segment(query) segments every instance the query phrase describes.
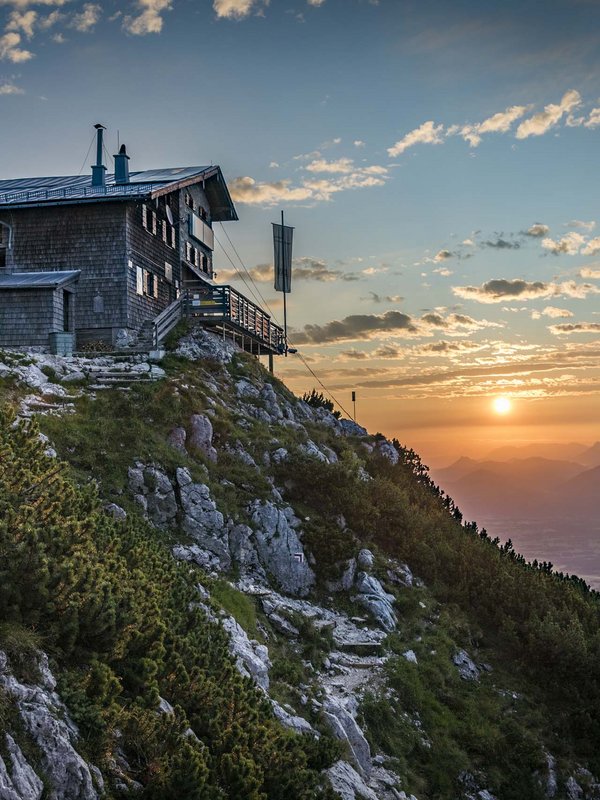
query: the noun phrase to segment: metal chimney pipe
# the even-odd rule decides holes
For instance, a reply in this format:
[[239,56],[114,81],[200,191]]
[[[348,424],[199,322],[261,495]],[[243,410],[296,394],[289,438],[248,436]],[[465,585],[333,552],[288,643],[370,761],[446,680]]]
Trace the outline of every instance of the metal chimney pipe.
[[114,156],[115,169],[114,174],[115,184],[121,185],[129,183],[130,179],[129,176],[129,157],[127,154],[125,143],[119,148],[119,153]]
[[97,153],[96,164],[92,168],[92,186],[96,187],[105,186],[106,167],[103,164],[103,132],[106,127],[99,123],[94,125],[97,132]]

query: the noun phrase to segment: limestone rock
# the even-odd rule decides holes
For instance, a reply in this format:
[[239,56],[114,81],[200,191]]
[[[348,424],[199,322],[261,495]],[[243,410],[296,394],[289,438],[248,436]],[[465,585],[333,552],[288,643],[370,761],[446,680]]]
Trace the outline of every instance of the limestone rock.
[[250,678],[261,688],[268,692],[269,684],[269,678],[268,671],[271,664],[269,659],[267,647],[249,639],[246,633],[233,617],[227,617],[222,620],[222,624],[230,638],[230,650],[235,659],[238,671],[243,675]]
[[359,568],[364,571],[368,571],[373,569],[374,563],[374,555],[370,550],[366,549],[361,549],[358,554],[357,559],[357,563]]
[[190,419],[191,432],[188,441],[188,447],[202,452],[213,462],[217,462],[217,450],[212,446],[213,429],[212,424],[207,416],[203,414],[193,414]]
[[176,472],[176,478],[180,501],[184,517],[182,524],[183,530],[189,535],[204,549],[208,550],[218,557],[222,569],[229,569],[231,563],[228,530],[222,513],[218,511],[215,503],[211,497],[209,487],[205,484],[193,482],[189,471],[185,468],[178,468]]
[[417,665],[418,663],[417,657],[414,651],[414,650],[411,649],[406,651],[402,654],[405,659],[409,662],[414,664]]
[[373,576],[369,576],[364,572],[360,572],[357,577],[355,587],[358,592],[352,599],[364,606],[372,615],[377,621],[383,629],[389,632],[395,630],[397,623],[397,619],[393,607],[394,599],[393,595],[386,593],[378,579]]
[[460,676],[463,680],[475,681],[479,680],[480,671],[466,651],[461,649],[455,653],[452,660],[454,664],[457,668]]
[[291,713],[287,711],[276,701],[271,698],[271,703],[275,717],[281,722],[281,724],[299,734],[310,734],[318,738],[319,734],[307,720],[300,716]]
[[340,760],[327,770],[326,774],[333,788],[340,796],[344,800],[380,800],[377,796],[367,785],[355,769],[348,763]]
[[277,395],[271,383],[266,383],[260,393],[260,398],[264,404],[266,413],[268,414],[272,422],[277,422],[283,418],[283,413],[279,404]]
[[352,558],[347,561],[340,564],[340,567],[342,571],[340,578],[333,580],[328,580],[326,584],[328,591],[333,592],[350,591],[351,588],[354,582],[357,564],[356,563],[356,559]]
[[396,465],[399,460],[399,453],[392,444],[392,443],[385,439],[379,441],[376,448],[378,453],[389,461],[392,465]]
[[137,461],[134,467],[130,467],[128,471],[129,487],[132,492],[137,503],[142,506],[150,522],[159,528],[166,528],[175,520],[178,509],[174,489],[167,475],[157,465],[146,465]]
[[229,547],[231,556],[239,571],[240,575],[245,578],[249,578],[258,583],[263,585],[268,583],[265,572],[259,560],[254,541],[254,531],[248,526],[243,524],[239,524],[232,527],[229,532]]
[[290,594],[300,596],[306,596],[315,582],[315,575],[308,563],[296,529],[300,525],[299,520],[295,517],[291,508],[280,509],[270,501],[261,502],[257,500],[249,506],[249,510],[255,531],[256,550],[261,563],[265,570],[272,575],[278,587]]
[[[39,749],[41,767],[50,787],[49,800],[97,800],[98,796],[90,768],[76,750],[74,745],[78,738],[78,731],[61,699],[55,691],[56,682],[50,670],[45,656],[41,654],[39,666],[40,678],[39,684],[33,685],[20,683],[11,672],[6,654],[0,651],[0,686],[16,704],[24,728]],[[17,760],[19,756],[15,749],[14,755]]]
[[196,564],[209,572],[217,571],[221,571],[221,560],[212,552],[197,545],[177,545],[172,548],[172,554],[176,559],[189,562]]
[[235,390],[238,397],[243,398],[258,398],[260,393],[258,389],[249,380],[242,378],[236,382],[235,386]]
[[289,458],[289,454],[286,448],[280,447],[272,453],[271,457],[272,461],[276,464],[281,463]]
[[368,434],[367,430],[353,421],[348,419],[343,418],[338,420],[338,424],[343,434],[347,436],[367,436]]
[[201,361],[206,359],[225,364],[229,364],[239,349],[230,339],[224,339],[204,329],[197,327],[188,335],[181,338],[176,349],[176,354],[191,361]]
[[127,518],[127,513],[122,507],[117,504],[113,502],[109,502],[103,506],[105,511],[114,518],[119,520],[123,520]]
[[299,448],[302,453],[310,458],[314,458],[322,462],[328,462],[327,458],[313,441],[309,439],[306,443],[300,445]]
[[187,436],[186,431],[183,427],[175,427],[170,432],[167,439],[168,444],[176,450],[183,454],[187,454],[186,445],[186,440]]
[[393,563],[393,565],[388,569],[386,574],[389,581],[392,583],[409,588],[413,586],[414,578],[412,573],[408,565],[399,563]]
[[570,776],[565,783],[565,788],[567,800],[580,800],[584,797],[584,793],[582,788],[573,776]]
[[28,762],[14,739],[7,733],[5,737],[6,747],[10,760],[10,768],[0,755],[0,799],[5,800],[40,800],[43,794],[44,786],[42,781]]
[[87,378],[84,372],[79,371],[75,371],[67,374],[62,377],[61,380],[62,383],[71,383],[83,381]]
[[326,695],[322,709],[324,716],[334,736],[348,744],[356,766],[362,776],[368,779],[371,771],[371,754],[369,745],[362,731],[350,711],[336,698],[331,695]]

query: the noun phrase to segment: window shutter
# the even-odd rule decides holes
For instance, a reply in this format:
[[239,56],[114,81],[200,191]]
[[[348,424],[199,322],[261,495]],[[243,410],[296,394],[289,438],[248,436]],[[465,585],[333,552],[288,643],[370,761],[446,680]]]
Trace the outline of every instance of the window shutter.
[[144,270],[140,267],[136,267],[136,294],[143,295],[144,291]]

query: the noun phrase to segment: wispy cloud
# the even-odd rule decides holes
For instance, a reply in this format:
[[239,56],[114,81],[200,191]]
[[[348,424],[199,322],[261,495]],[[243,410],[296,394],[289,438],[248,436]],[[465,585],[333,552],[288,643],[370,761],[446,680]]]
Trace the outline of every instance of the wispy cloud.
[[243,19],[252,13],[258,11],[266,5],[268,5],[268,0],[213,0],[213,8],[218,18],[238,20]]
[[575,315],[569,310],[547,305],[542,311],[532,311],[531,316],[532,319],[540,319],[543,315],[554,319],[563,318],[571,318]]
[[444,127],[443,125],[437,125],[430,120],[408,133],[387,150],[389,156],[394,158],[402,154],[407,149],[418,144],[443,144],[443,138],[442,134]]
[[133,35],[144,35],[161,32],[163,27],[163,14],[172,9],[172,4],[171,0],[137,0],[138,14],[134,16],[128,15],[124,17],[123,24],[123,28],[129,33]]
[[600,332],[600,323],[596,322],[581,322],[579,323],[565,323],[549,326],[549,330],[555,335],[559,336],[583,333],[596,333]]
[[92,31],[100,19],[102,11],[101,5],[91,3],[85,3],[80,12],[74,14],[71,19],[69,26],[79,32],[83,33],[87,33]]
[[[336,161],[329,162],[324,160],[313,161],[306,168],[309,174],[301,179],[300,183],[295,185],[288,179],[272,182],[258,182],[249,176],[239,177],[230,182],[230,188],[233,199],[238,202],[253,205],[271,206],[283,202],[306,202],[329,201],[336,194],[343,191],[381,186],[388,180],[388,168],[378,165],[356,165],[351,159],[343,158]],[[327,177],[317,177],[317,173],[323,173]]]
[[453,126],[448,130],[447,135],[453,135],[458,134],[469,143],[472,147],[476,147],[480,144],[482,136],[489,133],[505,133],[509,131],[513,123],[530,110],[531,106],[523,106],[519,105],[510,107],[501,112],[496,113],[486,119],[482,123],[466,124],[462,126]]
[[[338,281],[354,282],[360,280],[360,275],[336,269],[331,269],[324,260],[307,257],[302,257],[293,260],[292,276],[293,280],[312,281],[323,283]],[[246,271],[240,270],[219,270],[219,279],[226,281],[238,279],[243,281],[249,274],[253,280],[260,282],[273,282],[274,270],[272,263],[264,263],[254,266]]]
[[583,255],[594,255],[600,252],[600,237],[596,237],[588,240],[585,236],[579,233],[573,231],[566,234],[562,237],[556,240],[548,237],[542,240],[542,247],[555,255],[565,254],[570,255],[576,255],[581,253]]
[[38,16],[37,10],[26,10],[22,12],[15,10],[10,14],[6,27],[6,31],[20,32],[24,33],[27,38],[30,39],[34,36],[34,29]]
[[366,297],[362,297],[361,300],[374,302],[374,303],[378,304],[386,302],[393,303],[398,303],[403,301],[404,297],[397,295],[381,295],[373,291],[369,291],[369,295]]
[[570,90],[564,94],[559,104],[549,104],[545,106],[543,111],[538,113],[523,121],[518,127],[516,133],[516,139],[524,139],[529,137],[542,135],[555,126],[565,115],[570,113],[582,103],[581,96],[577,90]]
[[550,231],[549,226],[542,223],[535,223],[525,231],[525,235],[532,237],[541,237],[546,235]]
[[583,278],[594,279],[600,279],[600,269],[595,269],[592,267],[584,267],[579,271],[579,275]]
[[12,82],[7,80],[5,81],[0,80],[0,96],[7,96],[22,95],[26,93],[23,89]]
[[532,282],[520,279],[494,279],[477,286],[458,286],[452,288],[453,293],[461,298],[474,300],[480,303],[489,304],[498,303],[510,299],[528,300],[549,297],[566,296],[578,299],[583,299],[589,294],[600,294],[600,288],[588,283],[578,284],[574,281],[567,281],[560,283],[549,283],[538,281]]

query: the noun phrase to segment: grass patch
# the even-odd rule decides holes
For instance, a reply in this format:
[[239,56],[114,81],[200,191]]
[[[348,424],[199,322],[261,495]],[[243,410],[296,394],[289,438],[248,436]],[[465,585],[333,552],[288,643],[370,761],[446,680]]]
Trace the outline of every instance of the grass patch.
[[217,578],[210,588],[211,596],[227,613],[231,615],[251,638],[261,638],[257,626],[256,606],[250,597],[239,591],[228,582]]

